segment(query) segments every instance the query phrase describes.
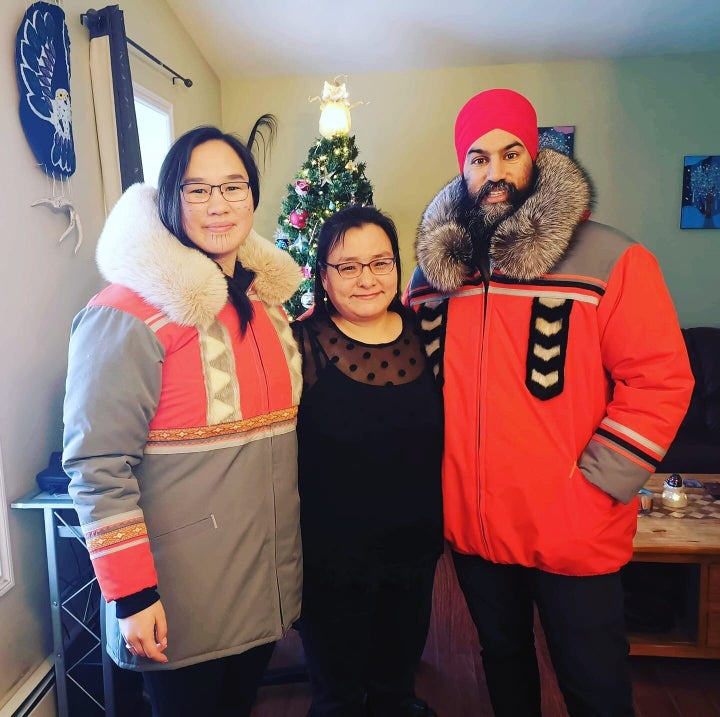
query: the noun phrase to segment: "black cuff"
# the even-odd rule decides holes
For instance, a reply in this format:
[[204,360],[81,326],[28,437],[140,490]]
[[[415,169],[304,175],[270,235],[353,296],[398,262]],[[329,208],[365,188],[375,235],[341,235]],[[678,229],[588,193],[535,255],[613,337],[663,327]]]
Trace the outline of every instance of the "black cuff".
[[144,589],[136,593],[116,599],[116,617],[121,618],[127,618],[145,609],[161,599],[157,590],[157,585]]

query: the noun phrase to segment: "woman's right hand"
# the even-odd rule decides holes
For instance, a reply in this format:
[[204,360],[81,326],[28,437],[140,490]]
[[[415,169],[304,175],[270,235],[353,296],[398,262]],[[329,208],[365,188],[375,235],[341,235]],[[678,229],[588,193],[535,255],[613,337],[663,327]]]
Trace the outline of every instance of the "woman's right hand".
[[163,653],[167,646],[167,626],[165,614],[162,602],[158,600],[147,608],[126,618],[118,618],[121,632],[125,640],[128,651],[135,655],[148,658],[158,662],[168,662],[168,658]]

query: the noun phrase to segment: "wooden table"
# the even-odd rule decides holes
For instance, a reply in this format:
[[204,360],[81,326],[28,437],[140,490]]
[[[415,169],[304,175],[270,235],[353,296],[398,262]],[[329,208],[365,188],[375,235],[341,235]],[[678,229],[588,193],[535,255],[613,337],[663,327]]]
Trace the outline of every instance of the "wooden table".
[[[630,634],[631,655],[644,655],[682,657],[720,658],[720,518],[675,518],[667,516],[658,517],[643,515],[638,517],[638,529],[634,541],[633,563],[667,563],[669,571],[676,571],[678,579],[682,581],[686,605],[686,617],[666,633]],[[662,493],[662,485],[668,474],[657,474],[648,481],[646,488],[657,494]],[[720,474],[682,474],[685,479],[693,478],[701,482],[720,481]],[[706,494],[703,488],[687,488],[688,494]]]

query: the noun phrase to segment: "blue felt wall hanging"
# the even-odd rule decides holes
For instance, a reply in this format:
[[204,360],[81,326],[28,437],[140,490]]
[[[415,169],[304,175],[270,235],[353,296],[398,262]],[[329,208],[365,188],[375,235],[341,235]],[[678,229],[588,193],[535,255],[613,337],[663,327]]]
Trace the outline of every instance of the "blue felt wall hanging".
[[59,178],[68,177],[75,172],[76,162],[73,138],[70,87],[70,44],[64,11],[59,6],[45,2],[35,2],[28,8],[18,28],[15,53],[18,84],[20,94],[19,109],[20,120],[28,142],[37,160],[46,173]]

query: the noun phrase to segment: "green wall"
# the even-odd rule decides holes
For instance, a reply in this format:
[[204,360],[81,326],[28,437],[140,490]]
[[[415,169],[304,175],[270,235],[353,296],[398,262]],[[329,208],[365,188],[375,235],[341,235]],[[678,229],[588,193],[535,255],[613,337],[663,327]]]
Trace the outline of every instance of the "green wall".
[[[648,246],[659,259],[683,325],[720,325],[720,230],[679,230],[683,156],[697,154],[720,154],[720,52],[617,60],[521,64],[396,73],[388,72],[349,76],[347,83],[351,102],[360,100],[367,103],[352,110],[353,132],[375,190],[375,203],[394,217],[400,231],[404,272],[407,278],[414,263],[413,238],[421,212],[437,190],[458,171],[453,146],[453,124],[459,107],[474,93],[492,87],[510,87],[527,95],[537,107],[540,125],[576,125],[575,155],[591,175],[598,196],[594,219],[613,225]],[[292,180],[317,132],[318,103],[308,104],[308,97],[321,93],[323,80],[331,80],[339,68],[330,68],[327,76],[271,78],[222,82],[223,125],[244,133],[261,112],[274,112],[279,120],[279,137],[263,176],[263,195],[255,226],[268,238],[273,234],[286,184]]]

